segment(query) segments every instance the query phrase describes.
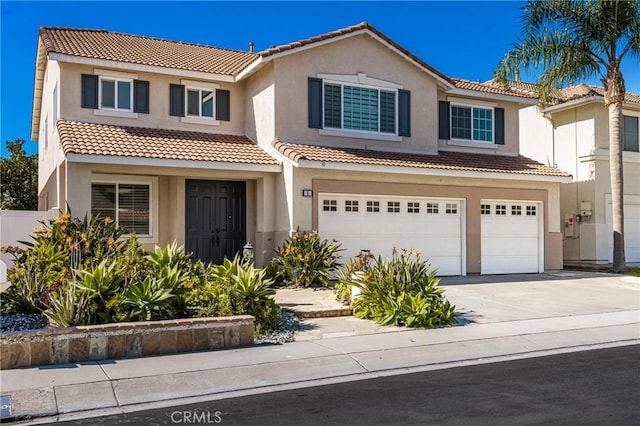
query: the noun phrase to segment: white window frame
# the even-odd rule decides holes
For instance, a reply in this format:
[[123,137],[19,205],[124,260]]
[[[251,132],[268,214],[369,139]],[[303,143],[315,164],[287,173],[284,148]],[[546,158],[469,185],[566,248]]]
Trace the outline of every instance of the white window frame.
[[[179,119],[184,123],[199,124],[219,126],[221,122],[217,119],[216,112],[216,90],[220,88],[219,84],[182,79],[180,83],[185,86],[184,95],[184,99],[185,115]],[[211,91],[213,94],[213,106],[212,104],[213,112],[213,117],[202,116],[201,111],[202,107],[201,102],[201,94],[203,90],[206,91]],[[199,91],[199,115],[197,116],[188,114],[188,96],[189,90],[195,90]]]
[[[96,68],[93,74],[98,76],[98,108],[93,110],[93,114],[97,116],[103,116],[125,118],[130,118],[134,119],[138,118],[138,114],[133,111],[134,88],[133,81],[138,79],[138,75],[134,73],[130,73]],[[131,108],[129,110],[113,108],[102,108],[102,78],[112,80],[124,80],[132,82],[131,83],[130,97],[131,95],[130,104]]]
[[[498,104],[491,102],[475,101],[471,101],[467,99],[452,97],[448,97],[447,100],[450,103],[449,108],[449,128],[451,140],[446,141],[448,145],[472,147],[497,149],[500,145],[495,142],[496,135],[495,120],[495,109]],[[473,108],[485,109],[492,110],[492,141],[473,140]],[[452,107],[471,108],[471,139],[455,138],[454,139],[452,126],[453,118]]]
[[[149,185],[149,230],[150,234],[146,235],[135,234],[139,241],[144,244],[159,243],[158,235],[159,233],[158,207],[159,203],[158,196],[158,178],[153,176],[114,175],[93,174],[90,184],[109,184],[116,185],[116,218],[113,219],[118,223],[118,193],[117,189],[119,185],[125,185],[129,184],[136,185]],[[121,240],[127,239],[131,234],[124,234]],[[90,185],[89,191],[92,190]]]
[[[133,95],[134,89],[133,84],[133,79],[116,77],[103,75],[99,75],[99,109],[103,111],[126,112],[133,113],[133,101],[134,97]],[[119,108],[117,104],[118,102],[118,82],[124,82],[129,83],[130,90],[129,91],[129,108]],[[103,107],[103,81],[114,81],[114,107]]]
[[[325,74],[317,74],[317,77],[322,79],[323,89],[323,95],[327,84],[340,86],[341,90],[341,128],[325,128],[323,118],[322,128],[318,130],[320,135],[372,139],[391,141],[402,141],[402,136],[398,136],[399,128],[399,100],[398,91],[404,87],[398,84],[370,77],[363,73],[359,73],[355,75]],[[344,86],[349,86],[368,89],[377,90],[378,94],[378,131],[373,131],[344,128]],[[395,133],[380,132],[380,91],[390,92],[394,93],[394,123]],[[322,110],[324,118],[325,104],[324,94],[322,97]]]

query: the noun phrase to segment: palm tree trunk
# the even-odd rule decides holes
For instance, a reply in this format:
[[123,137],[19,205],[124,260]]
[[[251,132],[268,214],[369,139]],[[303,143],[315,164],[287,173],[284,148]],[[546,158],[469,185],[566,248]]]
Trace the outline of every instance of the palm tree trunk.
[[613,272],[620,273],[624,273],[626,269],[624,243],[624,226],[623,171],[621,127],[622,111],[622,102],[613,102],[608,105],[609,119],[609,140],[610,162],[611,195],[612,201],[613,235]]

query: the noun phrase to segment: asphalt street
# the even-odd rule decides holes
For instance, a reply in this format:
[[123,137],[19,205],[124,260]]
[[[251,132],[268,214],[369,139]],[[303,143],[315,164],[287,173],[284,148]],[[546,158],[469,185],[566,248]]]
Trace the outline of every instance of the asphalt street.
[[640,425],[640,345],[611,348],[416,373],[242,397],[99,418],[62,422],[68,425],[162,425],[185,424],[262,425],[534,425]]

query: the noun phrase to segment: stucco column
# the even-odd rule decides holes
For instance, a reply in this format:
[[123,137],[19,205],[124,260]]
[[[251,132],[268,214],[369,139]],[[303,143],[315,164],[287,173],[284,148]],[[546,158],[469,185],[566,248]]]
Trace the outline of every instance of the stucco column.
[[[66,172],[66,179],[65,198],[73,216],[78,217],[83,217],[91,214],[91,181],[92,175],[90,166],[85,164],[77,163],[67,163]],[[64,211],[67,207],[63,204],[60,208]]]

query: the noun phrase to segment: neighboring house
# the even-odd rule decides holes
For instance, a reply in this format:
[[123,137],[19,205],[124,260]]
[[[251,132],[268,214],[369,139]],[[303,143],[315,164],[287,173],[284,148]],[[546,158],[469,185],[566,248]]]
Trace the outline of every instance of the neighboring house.
[[445,76],[365,22],[348,28],[253,53],[96,30],[41,28],[36,67],[32,137],[40,141],[40,192],[42,209],[69,204],[73,214],[98,213],[112,217],[148,245],[178,241],[197,258],[219,262],[225,256],[234,256],[248,240],[256,249],[256,263],[260,267],[272,257],[274,249],[294,231],[318,229],[322,237],[339,239],[345,249],[344,257],[357,255],[363,248],[388,257],[393,247],[416,248],[444,275],[537,272],[562,268],[562,231],[560,215],[560,182],[571,181],[569,174],[519,155],[519,107],[536,103],[535,97]]
[[[520,117],[520,136],[521,152],[527,156],[570,173],[573,177],[573,182],[561,186],[561,211],[564,237],[563,250],[564,259],[568,261],[580,260],[611,263],[613,255],[613,239],[609,148],[609,121],[608,110],[604,104],[604,88],[582,84],[559,90],[554,94],[555,103],[541,111],[536,105],[522,109]],[[640,95],[627,93],[623,107],[623,154],[625,258],[627,262],[640,262],[640,160],[639,143]],[[532,84],[511,82],[511,86],[534,93],[535,88]]]

